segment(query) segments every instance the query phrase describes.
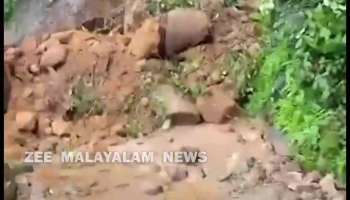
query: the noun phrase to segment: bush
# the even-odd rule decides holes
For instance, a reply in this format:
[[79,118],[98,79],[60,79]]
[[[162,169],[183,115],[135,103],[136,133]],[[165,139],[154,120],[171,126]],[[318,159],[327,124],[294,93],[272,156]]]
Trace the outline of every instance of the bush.
[[4,3],[4,20],[5,22],[9,22],[12,18],[14,14],[17,0],[5,0]]
[[254,92],[251,96],[247,107],[250,112],[256,114],[264,114],[264,116],[270,116],[275,125],[287,134],[296,159],[308,170],[317,169],[325,173],[333,172],[340,180],[345,181],[346,173],[346,136],[345,119],[346,91],[345,69],[346,47],[345,0],[297,0],[291,1],[278,0],[266,2],[269,6],[262,5],[261,13],[258,19],[263,26],[265,45],[259,64],[259,71],[253,80]]

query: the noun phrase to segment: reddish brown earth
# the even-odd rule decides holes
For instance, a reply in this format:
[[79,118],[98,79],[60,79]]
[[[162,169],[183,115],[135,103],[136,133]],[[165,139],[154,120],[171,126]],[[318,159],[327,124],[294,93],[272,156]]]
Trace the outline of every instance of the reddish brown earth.
[[[130,48],[149,46],[148,51],[154,51],[154,43],[159,42],[153,28],[149,34],[145,28],[143,37],[135,33],[102,35],[79,30],[70,30],[36,38],[27,38],[18,46],[5,49],[5,62],[10,72],[12,91],[9,109],[5,116],[5,160],[10,163],[22,162],[25,151],[86,151],[90,152],[105,151],[154,151],[158,155],[165,151],[173,151],[191,147],[208,153],[208,162],[197,166],[174,165],[158,162],[148,165],[112,165],[96,164],[71,166],[60,163],[34,166],[34,172],[20,174],[15,178],[18,185],[18,199],[168,199],[197,199],[201,200],[232,199],[345,199],[345,190],[337,188],[332,176],[321,177],[317,172],[305,173],[294,162],[279,154],[284,150],[277,149],[278,141],[268,140],[270,131],[262,121],[249,118],[235,101],[239,96],[234,82],[225,86],[228,78],[221,80],[214,76],[225,58],[233,50],[246,52],[253,55],[259,50],[259,44],[256,38],[259,32],[254,23],[250,21],[248,13],[231,8],[220,10],[218,17],[212,20],[214,41],[209,44],[201,44],[191,48],[181,54],[186,60],[181,64],[200,67],[182,78],[183,84],[187,86],[201,84],[215,92],[198,97],[185,96],[176,90],[157,90],[158,86],[174,88],[169,71],[180,67],[164,60],[152,58],[145,53],[139,58],[130,53]],[[167,112],[162,115],[156,112],[159,107],[152,100],[154,95],[164,99]],[[93,99],[86,105],[77,99],[76,88],[79,82],[85,89],[80,96],[84,99]],[[102,113],[94,113],[94,105],[102,105]],[[88,107],[83,116],[76,116],[79,110]],[[191,125],[184,126],[178,125],[186,122]]]

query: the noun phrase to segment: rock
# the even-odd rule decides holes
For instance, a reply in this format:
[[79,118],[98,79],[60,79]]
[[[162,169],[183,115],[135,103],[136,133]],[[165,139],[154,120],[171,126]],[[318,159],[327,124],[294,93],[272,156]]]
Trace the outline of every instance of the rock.
[[224,198],[221,191],[220,190],[217,185],[211,182],[207,181],[199,181],[201,182],[191,183],[186,183],[176,184],[172,186],[171,190],[170,190],[165,193],[165,200],[215,200],[232,199],[230,198]]
[[36,113],[28,111],[21,111],[23,112],[18,112],[16,115],[16,119],[15,119],[18,130],[23,131],[27,131],[31,132],[36,130],[35,129],[37,128],[38,117]]
[[242,162],[242,158],[241,154],[237,153],[232,153],[232,155],[227,159],[226,164],[226,170],[221,178],[220,176],[219,179],[220,181],[224,181],[228,179],[234,174],[239,174],[247,172],[249,169],[247,162]]
[[143,59],[148,58],[153,55],[157,55],[158,53],[158,48],[160,41],[159,26],[158,22],[154,19],[147,19],[138,30],[136,30],[129,45],[129,53],[133,55],[138,59]]
[[67,56],[67,49],[62,45],[56,45],[51,47],[46,51],[45,51],[41,57],[40,62],[40,66],[47,68],[48,67],[54,67],[60,64],[64,63]]
[[164,170],[168,176],[172,181],[177,182],[181,181],[187,178],[188,176],[188,172],[185,166],[179,165],[166,165],[168,166],[164,166]]
[[73,33],[72,31],[62,31],[64,32],[59,32],[51,34],[50,38],[56,39],[57,40],[62,44],[68,44],[70,41],[72,37]]
[[40,69],[38,65],[37,64],[33,64],[29,66],[29,72],[30,72],[35,75],[38,75],[40,71]]
[[53,120],[53,122],[51,124],[53,134],[59,136],[64,136],[66,134],[70,134],[69,132],[70,127],[70,123],[65,121],[61,118],[60,118]]
[[146,97],[142,97],[140,101],[140,104],[145,107],[147,107],[149,104],[149,99]]
[[121,123],[117,123],[111,127],[110,130],[110,135],[117,135],[123,137],[127,137],[127,133],[125,124]]
[[156,109],[160,109],[164,111],[166,116],[171,120],[172,125],[188,125],[200,123],[201,119],[199,113],[195,106],[191,102],[187,100],[178,93],[172,86],[168,85],[159,85],[154,91],[152,96],[155,101],[159,102],[161,107]]
[[259,164],[258,164],[252,168],[249,173],[244,176],[245,180],[245,186],[252,187],[253,187],[264,181],[267,177],[265,169]]
[[335,182],[334,178],[332,174],[328,174],[320,180],[319,184],[321,188],[322,191],[328,195],[326,196],[333,197],[337,195],[337,191],[335,187]]
[[165,30],[165,42],[164,47],[165,51],[163,54],[169,57],[175,56],[178,53],[190,47],[197,45],[207,39],[208,36],[210,36],[210,30],[211,26],[210,21],[207,15],[203,12],[195,9],[185,8],[176,8],[176,9],[169,11],[163,19],[163,15],[159,21],[164,21],[165,24],[162,24]]
[[209,123],[221,123],[225,122],[229,119],[238,114],[238,109],[236,103],[230,98],[221,90],[218,90],[211,88],[207,94],[203,96],[198,97],[197,100],[196,105],[204,120]]
[[316,183],[320,181],[321,180],[321,176],[319,172],[315,171],[314,171],[307,173],[304,178],[303,181],[303,182],[308,183]]
[[153,195],[151,196],[157,195],[164,192],[163,186],[161,184],[154,181],[143,181],[140,183],[140,187],[142,191],[148,195]]
[[29,87],[25,88],[22,94],[22,96],[23,98],[27,98],[31,97],[34,93],[33,89]]

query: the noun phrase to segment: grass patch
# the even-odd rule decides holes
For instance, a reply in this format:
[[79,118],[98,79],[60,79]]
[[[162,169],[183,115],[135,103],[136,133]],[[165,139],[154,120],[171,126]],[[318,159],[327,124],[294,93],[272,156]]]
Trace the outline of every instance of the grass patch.
[[84,82],[83,80],[79,80],[75,86],[73,88],[72,97],[73,101],[70,113],[71,112],[73,116],[73,119],[77,119],[88,116],[95,115],[99,115],[103,114],[104,108],[104,106],[101,100],[97,95],[93,87],[91,86],[87,86]]

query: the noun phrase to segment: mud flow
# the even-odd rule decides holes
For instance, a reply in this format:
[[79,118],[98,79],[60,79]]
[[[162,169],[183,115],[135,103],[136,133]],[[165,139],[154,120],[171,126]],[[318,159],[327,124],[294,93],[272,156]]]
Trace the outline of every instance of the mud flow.
[[[175,9],[161,15],[152,16],[149,12],[148,2],[140,0],[131,1],[93,0],[26,0],[19,3],[13,22],[5,26],[5,46],[4,53],[6,73],[5,84],[5,98],[9,100],[5,106],[4,122],[5,154],[5,200],[74,199],[108,200],[123,199],[211,200],[234,199],[248,200],[255,199],[285,200],[290,199],[345,199],[345,190],[329,175],[323,177],[317,172],[305,172],[292,160],[284,137],[262,120],[249,117],[240,102],[239,85],[223,65],[234,52],[244,52],[254,57],[259,51],[259,29],[250,17],[253,11],[224,6],[220,1],[213,0],[197,9]],[[152,152],[154,156],[152,162],[120,162],[116,163],[96,162],[97,155],[103,152]],[[176,162],[164,162],[164,152],[180,152],[195,155],[195,159],[186,160],[182,157]],[[62,162],[61,155],[65,152],[84,155],[80,162]],[[50,152],[50,162],[39,163],[44,157],[33,157],[41,152]],[[139,160],[129,154],[119,160]],[[37,162],[25,163],[25,158]],[[95,162],[88,162],[86,158],[95,159]],[[30,159],[27,152],[33,152]]]

